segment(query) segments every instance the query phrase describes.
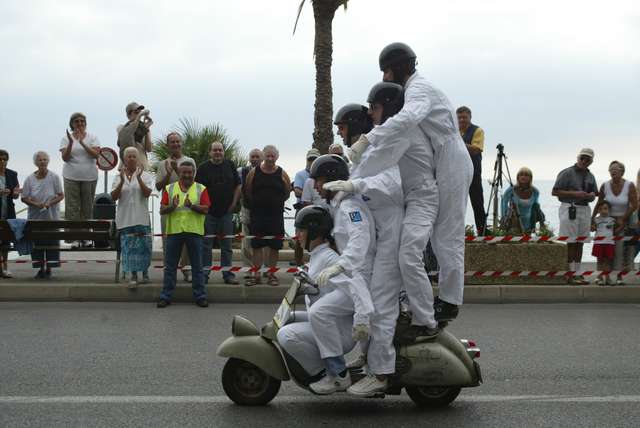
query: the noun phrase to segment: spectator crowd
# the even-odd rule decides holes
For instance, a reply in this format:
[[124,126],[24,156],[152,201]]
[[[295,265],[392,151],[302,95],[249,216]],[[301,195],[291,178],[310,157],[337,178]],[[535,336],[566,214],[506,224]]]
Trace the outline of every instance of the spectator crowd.
[[[122,269],[129,277],[129,287],[149,282],[153,232],[149,216],[148,201],[153,189],[162,192],[160,213],[164,263],[163,287],[158,306],[163,307],[170,304],[180,267],[185,282],[192,282],[194,300],[201,306],[206,306],[206,287],[212,271],[212,250],[219,247],[222,268],[232,266],[232,240],[229,236],[234,234],[234,213],[239,212],[240,231],[243,235],[241,251],[244,262],[248,266],[276,268],[283,244],[285,203],[293,191],[296,213],[306,206],[324,203],[309,172],[312,164],[321,154],[315,147],[306,153],[306,166],[295,174],[293,181],[278,163],[279,151],[273,144],[249,151],[249,165],[236,165],[225,157],[225,148],[219,140],[210,143],[208,160],[199,165],[183,153],[182,135],[170,132],[165,139],[168,156],[154,165],[152,174],[148,156],[152,149],[151,128],[153,122],[144,106],[131,102],[125,108],[127,122],[117,127],[117,143],[121,160],[111,191],[111,198],[118,204],[115,220],[122,251]],[[599,186],[589,168],[595,159],[593,150],[585,148],[579,151],[575,163],[558,174],[552,193],[559,201],[559,235],[570,237],[596,235],[606,238],[593,246],[593,255],[598,259],[598,270],[607,271],[633,270],[634,259],[638,252],[636,243],[611,238],[637,235],[640,231],[638,219],[639,196],[637,184],[624,178],[625,165],[616,159],[609,164],[610,179]],[[60,202],[65,201],[65,220],[91,220],[98,176],[96,162],[101,146],[97,137],[87,131],[87,117],[78,111],[69,118],[69,129],[60,142],[59,150],[63,162],[62,177],[48,169],[50,158],[46,151],[38,151],[32,156],[36,170],[25,179],[21,188],[17,172],[8,168],[9,152],[0,149],[0,219],[16,219],[14,200],[20,198],[28,207],[27,220],[59,220]],[[540,207],[541,192],[533,185],[533,172],[526,166],[518,170],[515,182],[503,193],[500,208],[500,227],[509,234],[535,233],[537,225],[543,225],[546,218]],[[460,133],[473,164],[474,173],[469,192],[477,233],[481,236],[487,232],[481,173],[481,164],[485,135],[483,129],[471,122],[471,110],[464,105],[456,110]],[[52,269],[60,266],[59,241],[35,241],[31,256],[37,279],[52,278]],[[583,244],[579,242],[567,243],[569,271],[581,271]],[[265,282],[273,286],[280,284],[274,272],[263,275],[257,272],[244,275],[244,285],[251,286]],[[8,245],[3,243],[0,278],[12,278],[7,256]],[[623,276],[610,277],[602,273],[595,282],[601,285],[623,285]],[[329,147],[329,153],[338,155],[348,162],[343,145],[335,143]],[[223,283],[235,285],[240,282],[231,271],[222,271]],[[296,241],[294,263],[303,265],[303,248]],[[588,283],[582,276],[575,276],[569,281],[576,284]],[[67,242],[78,247],[90,246],[89,241]]]

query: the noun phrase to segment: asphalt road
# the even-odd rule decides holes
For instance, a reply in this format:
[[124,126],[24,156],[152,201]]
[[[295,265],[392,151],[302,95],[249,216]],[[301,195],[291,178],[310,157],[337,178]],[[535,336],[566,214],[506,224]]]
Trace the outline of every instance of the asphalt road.
[[282,427],[287,426],[428,426],[614,426],[640,427],[640,305],[547,304],[543,305],[467,305],[449,329],[460,338],[475,339],[482,351],[480,362],[486,382],[481,387],[465,390],[449,408],[435,411],[418,410],[406,395],[375,400],[355,399],[344,394],[318,398],[286,382],[271,405],[261,408],[242,408],[231,403],[223,393],[219,378],[224,361],[214,355],[217,345],[230,334],[230,316],[241,312],[261,324],[272,317],[274,305],[213,305],[205,310],[185,303],[160,310],[149,304],[127,303],[0,303],[0,426],[234,426]]

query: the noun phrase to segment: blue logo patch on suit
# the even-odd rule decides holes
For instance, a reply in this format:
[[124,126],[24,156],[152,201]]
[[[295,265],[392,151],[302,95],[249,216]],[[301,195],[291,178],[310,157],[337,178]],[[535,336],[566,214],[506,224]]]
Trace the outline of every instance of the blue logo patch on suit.
[[360,211],[352,211],[354,212],[350,212],[349,215],[351,222],[356,223],[356,222],[360,222],[362,221],[362,217],[361,216]]

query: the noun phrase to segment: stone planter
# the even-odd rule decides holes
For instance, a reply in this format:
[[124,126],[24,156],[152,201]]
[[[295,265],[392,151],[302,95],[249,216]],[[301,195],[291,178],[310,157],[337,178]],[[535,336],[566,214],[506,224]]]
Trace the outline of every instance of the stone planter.
[[[545,271],[568,270],[566,244],[554,242],[522,243],[516,242],[507,242],[491,244],[470,242],[465,245],[465,271]],[[566,284],[566,280],[561,277],[542,278],[528,277],[465,277],[465,284]]]

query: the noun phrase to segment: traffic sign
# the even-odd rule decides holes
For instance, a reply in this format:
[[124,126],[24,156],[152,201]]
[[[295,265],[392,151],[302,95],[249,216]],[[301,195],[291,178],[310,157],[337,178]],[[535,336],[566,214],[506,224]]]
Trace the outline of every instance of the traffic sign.
[[99,150],[99,153],[96,162],[98,168],[103,171],[109,171],[116,167],[118,160],[118,156],[116,152],[112,149],[107,147],[104,147]]

